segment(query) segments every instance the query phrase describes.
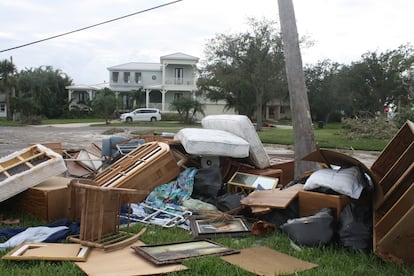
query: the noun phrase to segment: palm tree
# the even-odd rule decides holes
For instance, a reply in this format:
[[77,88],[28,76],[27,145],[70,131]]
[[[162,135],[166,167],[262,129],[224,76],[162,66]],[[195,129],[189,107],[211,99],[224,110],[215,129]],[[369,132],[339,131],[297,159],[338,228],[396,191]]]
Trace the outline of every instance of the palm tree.
[[17,71],[15,65],[10,61],[6,59],[2,61],[0,61],[0,92],[1,92],[5,93],[5,97],[7,116],[7,120],[12,120],[12,115],[10,105],[10,99],[13,95],[12,94],[14,91],[15,80],[14,75]]

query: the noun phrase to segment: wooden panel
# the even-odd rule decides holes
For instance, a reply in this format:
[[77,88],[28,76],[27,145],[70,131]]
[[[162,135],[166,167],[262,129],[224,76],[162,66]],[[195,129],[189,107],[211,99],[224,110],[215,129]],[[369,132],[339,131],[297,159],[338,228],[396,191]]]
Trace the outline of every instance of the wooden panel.
[[289,204],[297,195],[300,190],[303,190],[303,184],[297,184],[293,186],[286,189],[280,190],[274,189],[276,190],[258,190],[251,193],[240,201],[242,205],[252,206],[257,207],[282,208],[286,208]]
[[350,203],[351,203],[351,199],[347,196],[343,195],[331,195],[322,193],[306,191],[298,191],[299,201],[299,214],[301,217],[313,215],[323,208],[336,208],[337,214],[337,219],[340,219],[340,214],[345,206]]
[[409,210],[413,206],[414,200],[414,185],[411,185],[410,187],[399,199],[378,222],[374,226],[376,230],[375,241],[376,243],[380,240],[389,232],[391,228],[395,226],[398,222]]
[[390,230],[376,245],[374,249],[376,254],[377,254],[385,260],[390,261],[394,263],[404,264],[408,264],[410,265],[414,264],[414,254],[411,253],[414,247],[414,236],[413,232],[414,226],[414,204]]
[[387,261],[398,263],[413,264],[414,262],[411,252],[414,245],[414,213],[413,209],[414,195],[414,124],[408,120],[388,144],[374,163],[371,168],[376,178],[374,182],[375,189],[375,193],[373,201],[374,213],[374,220],[373,243],[374,253]]
[[381,184],[383,194],[387,194],[393,186],[398,180],[405,171],[411,166],[412,166],[414,157],[414,141],[411,142],[411,143],[405,151],[400,155],[398,160],[390,168],[387,172],[384,172],[384,176],[383,177],[380,181],[380,186]]
[[379,181],[391,168],[397,161],[404,152],[414,140],[414,123],[407,121],[403,126],[391,140],[384,149],[376,160],[371,167],[371,171],[377,176]]

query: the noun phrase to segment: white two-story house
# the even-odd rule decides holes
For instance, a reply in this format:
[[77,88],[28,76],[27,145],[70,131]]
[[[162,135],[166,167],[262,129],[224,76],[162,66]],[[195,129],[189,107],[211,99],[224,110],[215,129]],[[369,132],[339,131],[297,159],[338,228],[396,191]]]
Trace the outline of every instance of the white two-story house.
[[[157,108],[166,113],[175,111],[171,106],[171,102],[180,97],[192,97],[204,105],[204,109],[205,115],[218,114],[235,114],[234,109],[229,110],[225,108],[226,104],[224,100],[218,101],[211,101],[203,93],[196,93],[197,89],[197,65],[200,58],[181,53],[176,53],[160,57],[160,63],[131,62],[119,65],[108,67],[109,75],[109,82],[96,85],[79,85],[67,86],[70,109],[77,107],[81,109],[88,109],[90,101],[95,97],[96,92],[104,88],[108,88],[115,92],[118,99],[118,104],[117,111],[121,113],[126,111],[130,111],[138,107]],[[290,115],[289,105],[276,100],[267,105],[264,114],[266,119],[275,120],[286,117]]]
[[160,57],[160,63],[131,62],[119,65],[108,67],[109,75],[109,83],[88,86],[80,85],[68,86],[70,107],[77,106],[81,108],[86,107],[85,103],[93,99],[97,90],[108,88],[115,92],[119,100],[119,104],[118,111],[123,111],[130,110],[139,107],[151,107],[160,109],[162,111],[172,111],[170,104],[173,100],[183,96],[195,98],[197,74],[197,65],[199,58],[181,53],[176,53]]

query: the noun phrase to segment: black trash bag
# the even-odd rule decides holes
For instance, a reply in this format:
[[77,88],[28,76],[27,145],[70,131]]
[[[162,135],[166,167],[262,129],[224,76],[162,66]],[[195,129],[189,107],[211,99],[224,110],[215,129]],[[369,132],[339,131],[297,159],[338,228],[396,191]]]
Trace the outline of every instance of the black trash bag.
[[193,192],[191,197],[197,199],[216,205],[217,199],[216,199],[219,193],[223,186],[222,176],[221,173],[220,168],[212,166],[212,167],[198,169],[195,175],[194,179]]
[[335,214],[336,210],[333,208],[324,208],[312,216],[298,218],[289,220],[284,224],[280,226],[280,229],[288,235],[290,239],[294,241],[296,244],[306,246],[316,246],[328,244],[333,239],[335,232],[334,224],[335,220]]
[[263,220],[269,222],[273,224],[278,228],[285,223],[290,219],[298,218],[299,216],[299,202],[298,198],[296,198],[284,209],[280,209],[274,208],[271,212],[264,214],[255,214],[255,217],[259,219],[259,220]]
[[223,212],[226,212],[241,207],[241,205],[240,201],[243,197],[243,195],[239,193],[225,193],[225,194],[218,196],[216,205],[217,209]]
[[372,210],[370,206],[366,205],[358,205],[351,203],[344,207],[341,213],[338,232],[339,240],[340,244],[347,248],[356,250],[368,253],[372,250],[372,235],[373,231],[372,216]]

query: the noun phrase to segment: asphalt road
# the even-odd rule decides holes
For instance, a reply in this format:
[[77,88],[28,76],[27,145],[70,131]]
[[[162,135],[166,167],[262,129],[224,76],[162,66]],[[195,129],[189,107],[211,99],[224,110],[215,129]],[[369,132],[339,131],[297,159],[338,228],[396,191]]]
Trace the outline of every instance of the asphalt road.
[[[93,143],[95,143],[100,146],[102,142],[102,139],[113,136],[114,134],[105,135],[104,132],[111,128],[109,127],[90,126],[87,124],[69,124],[65,125],[60,125],[12,127],[0,126],[0,158],[11,153],[24,148],[34,143],[61,142],[64,149],[80,149]],[[126,137],[133,131],[145,128],[133,127],[126,128],[124,127],[116,127],[123,131],[115,135],[123,135]]]
[[[0,158],[19,150],[25,148],[31,144],[37,143],[58,142],[62,142],[62,149],[81,149],[93,143],[101,146],[103,139],[113,136],[123,136],[129,138],[134,137],[130,132],[146,130],[152,130],[155,128],[135,127],[134,126],[128,127],[120,127],[96,126],[96,123],[93,127],[88,124],[63,124],[59,125],[45,125],[17,127],[10,127],[0,126]],[[292,159],[294,153],[291,148],[283,145],[273,145],[265,144],[264,146],[266,151],[272,160],[277,163]],[[343,150],[342,152],[351,156],[363,162],[366,166],[370,167],[379,154],[378,152],[360,151],[349,151]],[[121,132],[106,134],[110,128],[116,128]]]

